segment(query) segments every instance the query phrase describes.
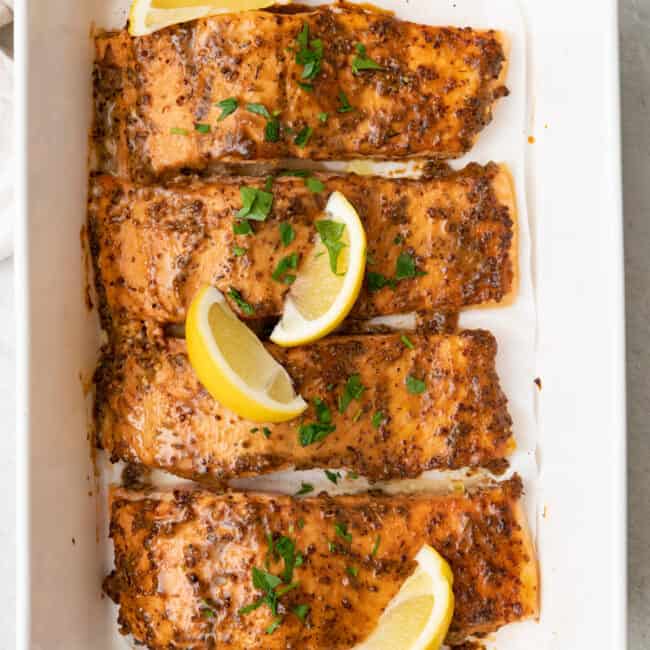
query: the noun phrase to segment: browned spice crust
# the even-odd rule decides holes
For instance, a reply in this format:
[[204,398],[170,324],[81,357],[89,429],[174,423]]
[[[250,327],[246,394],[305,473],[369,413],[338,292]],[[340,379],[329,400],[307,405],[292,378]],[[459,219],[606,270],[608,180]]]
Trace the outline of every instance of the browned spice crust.
[[[466,306],[510,301],[517,284],[515,203],[508,171],[502,166],[491,163],[485,166],[471,164],[462,170],[436,178],[394,179],[348,175],[318,175],[326,190],[314,195],[300,178],[277,178],[273,185],[273,204],[266,221],[254,223],[255,236],[234,235],[233,224],[241,203],[239,191],[242,186],[263,187],[264,179],[249,177],[222,177],[208,183],[195,180],[152,186],[139,186],[108,176],[92,176],[89,190],[88,227],[103,325],[110,330],[112,322],[139,319],[163,323],[183,323],[190,300],[204,283],[214,285],[226,293],[234,286],[254,309],[255,320],[280,316],[288,286],[272,279],[271,272],[283,257],[295,253],[303,260],[316,243],[314,222],[322,217],[326,199],[333,190],[340,190],[357,208],[367,233],[369,262],[366,282],[351,316],[355,319],[410,312],[456,312]],[[372,273],[393,279],[400,254],[410,256],[418,270],[416,275],[379,289],[369,284]],[[289,223],[297,236],[286,248],[281,242],[279,223]],[[240,317],[249,318],[235,303],[230,304]],[[246,255],[235,255],[234,246],[246,247]]]
[[[517,478],[469,493],[445,495],[384,496],[378,493],[333,498],[326,495],[298,500],[290,497],[232,493],[218,495],[201,490],[151,491],[112,490],[111,534],[115,547],[115,569],[105,582],[105,590],[120,607],[120,629],[153,650],[227,648],[300,648],[306,650],[348,650],[371,632],[384,608],[414,568],[413,558],[424,542],[433,546],[449,561],[454,575],[455,611],[447,641],[460,643],[467,635],[494,631],[503,624],[536,616],[538,609],[537,570],[520,503],[521,481]],[[237,611],[260,596],[251,583],[251,567],[265,567],[277,575],[283,565],[268,555],[268,535],[277,540],[280,535],[290,536],[305,559],[293,575],[299,586],[281,599],[280,612],[284,621],[272,635],[265,632],[272,618],[266,605],[244,616]],[[304,626],[290,611],[299,603],[311,606]],[[348,542],[336,534],[336,523],[345,525],[350,537]],[[356,577],[348,572],[350,566],[357,568]]]
[[[484,466],[500,469],[515,446],[505,396],[501,390],[495,368],[496,341],[489,332],[478,330],[449,335],[408,335],[409,350],[400,334],[329,337],[306,347],[284,349],[269,344],[269,350],[290,374],[298,391],[311,405],[301,418],[283,423],[264,425],[240,418],[214,400],[200,384],[189,363],[183,340],[126,342],[107,349],[96,374],[96,414],[100,443],[114,461],[126,460],[164,469],[180,476],[213,483],[240,476],[253,475],[288,468],[345,467],[373,480],[416,477],[426,470]],[[335,431],[319,442],[303,446],[299,440],[299,426],[317,420],[313,401],[318,398],[329,406]],[[337,406],[349,377],[357,375],[365,391],[341,413]],[[416,377],[426,385],[423,394],[411,394],[406,387],[407,377]],[[380,423],[372,420],[380,412]]]
[[[295,157],[315,160],[366,157],[389,159],[412,157],[454,158],[470,150],[479,132],[491,121],[493,104],[508,92],[503,84],[507,66],[504,39],[500,32],[414,24],[388,15],[341,3],[306,9],[298,13],[261,11],[217,16],[170,27],[147,37],[131,38],[126,31],[97,36],[94,81],[95,120],[91,137],[97,169],[136,180],[149,180],[184,169],[204,170],[217,162],[234,162]],[[309,24],[311,39],[320,38],[324,48],[322,66],[309,91],[301,87],[303,66],[295,63],[296,40],[304,24]],[[277,143],[265,140],[266,118],[244,110],[246,103],[260,103],[279,114],[281,129]],[[353,74],[352,65],[359,42],[382,68]],[[232,97],[239,99],[240,109],[223,121],[217,121],[221,111],[217,102]],[[295,144],[295,135],[308,126],[314,131],[306,145]],[[340,92],[344,92],[353,110],[341,112]],[[210,124],[210,132],[195,132],[195,123]],[[180,135],[170,132],[181,127],[188,134]],[[329,114],[326,123],[318,119],[319,113]]]

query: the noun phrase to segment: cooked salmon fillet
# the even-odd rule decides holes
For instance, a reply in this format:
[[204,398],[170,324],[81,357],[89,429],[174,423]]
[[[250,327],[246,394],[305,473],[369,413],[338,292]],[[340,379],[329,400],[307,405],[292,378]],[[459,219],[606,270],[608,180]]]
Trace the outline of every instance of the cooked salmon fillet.
[[[212,482],[287,468],[346,467],[372,479],[414,477],[429,469],[489,465],[501,461],[515,448],[506,398],[501,390],[495,368],[496,341],[490,333],[479,330],[450,335],[363,335],[326,338],[306,347],[285,349],[269,344],[268,349],[293,377],[296,389],[311,405],[298,420],[274,424],[258,424],[238,417],[211,397],[199,382],[188,361],[184,340],[172,339],[156,343],[122,344],[108,350],[97,374],[97,427],[100,443],[114,460],[125,460],[160,468],[181,476]],[[328,407],[332,426],[319,428],[322,435],[311,441],[308,426],[323,420],[318,414]]]
[[[459,642],[470,634],[491,632],[503,625],[538,615],[538,580],[535,556],[521,504],[521,481],[517,478],[462,494],[437,495],[427,494],[387,496],[376,493],[350,496],[303,498],[234,493],[218,494],[194,489],[169,491],[113,489],[111,493],[111,534],[115,550],[115,569],[105,582],[105,590],[119,606],[120,629],[153,650],[173,649],[246,648],[320,650],[348,650],[368,636],[388,603],[415,568],[414,556],[423,544],[431,545],[450,563],[454,576],[455,609],[447,642]],[[298,586],[277,600],[278,626],[271,634],[266,631],[275,619],[266,603],[247,613],[240,611],[265,595],[251,583],[254,567]],[[290,576],[284,572],[299,552],[301,558]],[[305,615],[302,623],[295,610]]]
[[[273,203],[264,221],[246,221],[255,233],[243,235],[233,231],[242,202],[241,187],[263,188],[266,180],[252,177],[224,177],[211,182],[192,181],[144,187],[106,175],[91,177],[89,205],[89,230],[96,269],[97,286],[106,327],[111,320],[140,319],[161,322],[183,322],[190,302],[202,284],[213,284],[227,294],[234,287],[253,310],[245,314],[234,301],[231,306],[243,318],[279,317],[289,285],[273,279],[272,273],[282,259],[294,253],[304,260],[316,241],[315,221],[324,218],[324,207],[331,191],[339,190],[354,204],[362,220],[368,240],[367,280],[351,316],[361,318],[415,311],[455,311],[471,305],[509,302],[516,289],[517,254],[515,201],[509,172],[502,166],[491,163],[485,166],[473,165],[437,178],[403,179],[341,175],[313,176],[324,184],[323,192],[311,192],[303,178],[279,177],[272,184]],[[296,236],[287,246],[283,245],[280,225],[290,226]],[[400,276],[400,259],[408,264]]]
[[[213,163],[289,158],[322,159],[430,157],[452,158],[467,152],[491,117],[495,100],[508,93],[503,84],[506,71],[504,38],[499,32],[421,25],[356,6],[335,4],[313,8],[292,8],[290,13],[262,11],[216,16],[170,27],[147,37],[131,38],[126,31],[97,36],[94,78],[95,121],[92,136],[99,169],[139,181],[184,168],[206,169]],[[237,109],[223,117],[224,103],[236,102]],[[257,104],[257,113],[245,108]]]

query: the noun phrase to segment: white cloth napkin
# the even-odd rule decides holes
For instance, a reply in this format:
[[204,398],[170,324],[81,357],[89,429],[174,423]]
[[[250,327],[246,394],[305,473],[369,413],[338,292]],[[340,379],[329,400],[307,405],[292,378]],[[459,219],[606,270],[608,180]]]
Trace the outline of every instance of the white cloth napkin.
[[[4,52],[0,51],[0,260],[11,255],[13,247],[13,121],[13,62]],[[0,0],[0,27],[13,21],[13,0]]]

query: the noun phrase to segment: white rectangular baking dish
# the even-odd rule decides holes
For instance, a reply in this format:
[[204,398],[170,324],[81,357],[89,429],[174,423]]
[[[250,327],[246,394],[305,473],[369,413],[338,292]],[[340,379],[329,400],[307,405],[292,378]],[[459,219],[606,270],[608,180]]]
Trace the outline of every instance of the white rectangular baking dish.
[[[536,142],[528,147],[526,192],[534,246],[533,262],[538,314],[537,372],[544,385],[537,404],[540,429],[537,539],[542,573],[542,616],[539,623],[526,625],[524,649],[624,649],[626,612],[624,331],[619,136],[617,13],[616,0],[593,0],[589,4],[562,0],[520,0],[528,31],[528,82],[532,102],[530,132]],[[110,650],[115,628],[100,590],[105,564],[97,543],[98,521],[87,431],[88,405],[81,390],[97,351],[96,316],[84,307],[85,276],[79,236],[85,217],[86,131],[90,115],[90,23],[109,24],[108,1],[26,0],[18,3],[16,15],[18,199],[16,234],[18,479],[17,649],[22,650]]]

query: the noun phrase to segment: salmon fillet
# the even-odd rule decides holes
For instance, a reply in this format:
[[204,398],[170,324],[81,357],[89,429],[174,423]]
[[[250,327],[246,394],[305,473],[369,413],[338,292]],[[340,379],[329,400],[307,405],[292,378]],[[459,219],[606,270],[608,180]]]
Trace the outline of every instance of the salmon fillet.
[[[168,491],[113,489],[111,493],[111,534],[115,550],[115,569],[105,582],[105,590],[118,605],[121,631],[129,634],[152,650],[227,648],[348,650],[368,636],[388,603],[415,568],[414,556],[423,544],[431,545],[450,563],[454,576],[455,609],[447,642],[459,642],[469,634],[493,632],[502,625],[538,615],[538,578],[534,551],[521,506],[521,481],[517,478],[462,494],[435,495],[429,494],[387,496],[376,493],[350,496],[304,498],[235,493],[217,494],[196,489]],[[266,603],[247,613],[240,611],[265,594],[254,587],[251,578],[254,567],[298,586],[279,598],[277,613],[281,623],[269,634],[274,617]],[[299,552],[301,557],[291,575],[284,572]],[[304,624],[294,612],[304,613]]]
[[[272,185],[273,203],[264,221],[246,221],[255,233],[244,235],[233,232],[242,203],[240,187],[264,188],[265,180],[251,177],[224,177],[212,182],[193,181],[153,186],[140,186],[105,175],[91,177],[88,223],[104,325],[108,328],[113,320],[140,319],[161,322],[183,322],[190,302],[202,284],[213,284],[227,294],[234,287],[251,307],[247,314],[233,301],[230,305],[241,318],[279,317],[289,285],[273,279],[272,273],[282,259],[295,253],[304,260],[316,242],[315,220],[322,219],[325,204],[331,191],[340,190],[358,210],[366,231],[369,255],[365,283],[351,317],[362,318],[415,311],[455,311],[471,305],[509,302],[516,290],[517,259],[515,202],[510,177],[505,167],[491,163],[485,166],[473,165],[439,178],[395,179],[349,175],[315,175],[325,186],[323,192],[311,192],[303,178],[278,177]],[[290,227],[296,237],[285,247],[280,226]],[[407,260],[407,273],[399,274],[399,263]]]
[[[290,13],[260,11],[216,16],[170,27],[146,37],[131,38],[126,31],[97,36],[94,78],[95,121],[92,136],[98,169],[136,180],[149,179],[184,168],[207,169],[214,163],[287,158],[323,159],[431,157],[452,158],[467,152],[490,119],[495,101],[508,92],[503,85],[506,71],[504,38],[499,32],[415,24],[360,7],[341,3],[313,8],[292,8]],[[224,100],[238,103],[235,111],[222,118]],[[245,107],[251,104],[262,105],[267,113],[253,112]]]
[[[450,335],[363,335],[326,338],[306,347],[285,349],[269,344],[268,349],[293,377],[296,389],[311,405],[299,419],[282,423],[257,424],[241,418],[219,404],[202,387],[188,361],[184,340],[172,339],[156,343],[122,345],[108,351],[97,373],[97,427],[100,443],[114,460],[125,460],[160,468],[184,477],[212,482],[288,468],[345,467],[374,480],[417,476],[427,469],[489,465],[501,461],[515,448],[506,401],[495,370],[496,341],[489,332],[479,330]],[[306,428],[320,421],[323,404],[329,409],[331,427]],[[422,392],[413,392],[413,380],[421,381]]]

